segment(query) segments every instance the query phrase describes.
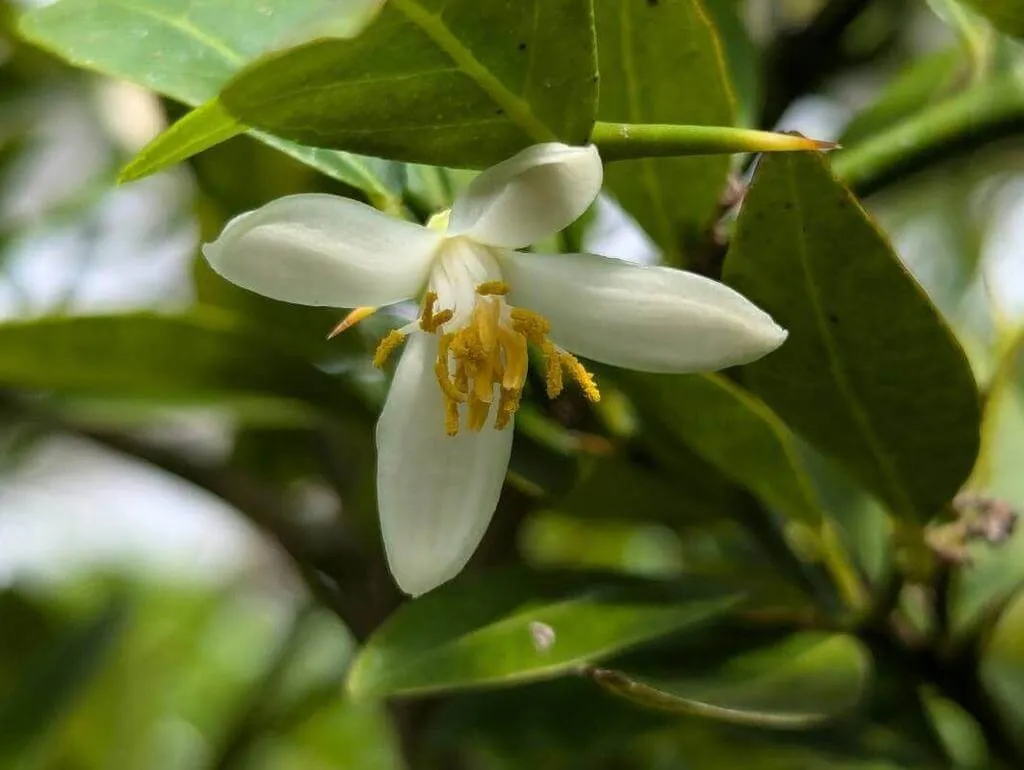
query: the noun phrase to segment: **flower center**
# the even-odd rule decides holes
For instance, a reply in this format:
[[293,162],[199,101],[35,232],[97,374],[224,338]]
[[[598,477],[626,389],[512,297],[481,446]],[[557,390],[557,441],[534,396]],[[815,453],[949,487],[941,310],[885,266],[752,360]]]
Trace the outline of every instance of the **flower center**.
[[[547,396],[553,399],[563,391],[565,375],[577,382],[586,398],[596,403],[601,397],[592,376],[574,356],[557,346],[549,339],[550,325],[540,314],[508,304],[506,297],[510,288],[502,281],[490,277],[498,273],[496,265],[471,264],[470,268],[450,261],[442,267],[441,277],[424,296],[418,321],[391,333],[381,341],[374,357],[374,365],[380,368],[410,332],[417,331],[438,335],[438,353],[434,369],[444,400],[446,433],[451,436],[457,435],[461,425],[472,431],[481,431],[493,411],[493,427],[500,431],[508,426],[519,406],[528,370],[528,343],[537,345],[545,363]],[[451,302],[451,307],[437,308],[442,303]]]

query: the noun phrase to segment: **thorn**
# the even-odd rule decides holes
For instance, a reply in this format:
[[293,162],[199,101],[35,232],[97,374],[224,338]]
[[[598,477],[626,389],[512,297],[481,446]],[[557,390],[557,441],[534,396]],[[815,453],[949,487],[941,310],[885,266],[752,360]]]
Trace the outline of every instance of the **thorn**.
[[376,312],[377,307],[361,307],[353,310],[340,322],[335,326],[327,336],[328,341]]

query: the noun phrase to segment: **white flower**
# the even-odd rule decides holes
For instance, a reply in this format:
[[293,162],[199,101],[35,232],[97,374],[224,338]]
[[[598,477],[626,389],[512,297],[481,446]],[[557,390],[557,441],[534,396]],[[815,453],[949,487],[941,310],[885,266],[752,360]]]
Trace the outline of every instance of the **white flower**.
[[383,339],[374,361],[379,365],[405,340],[405,346],[377,427],[378,465],[377,490],[383,538],[391,572],[404,592],[419,595],[456,576],[478,545],[495,509],[507,469],[513,438],[512,424],[526,378],[528,341],[534,343],[545,357],[548,396],[559,394],[566,374],[594,401],[600,397],[592,377],[569,351],[600,362],[649,372],[686,372],[712,370],[757,359],[779,346],[787,334],[766,314],[732,289],[699,275],[663,267],[645,267],[588,254],[548,255],[515,251],[565,228],[583,213],[601,190],[602,164],[595,148],[550,143],[533,146],[479,175],[447,215],[436,216],[428,227],[397,220],[353,200],[318,194],[288,196],[230,221],[220,238],[203,249],[213,269],[232,282],[269,297],[300,304],[339,307],[379,306],[422,297],[421,318]]

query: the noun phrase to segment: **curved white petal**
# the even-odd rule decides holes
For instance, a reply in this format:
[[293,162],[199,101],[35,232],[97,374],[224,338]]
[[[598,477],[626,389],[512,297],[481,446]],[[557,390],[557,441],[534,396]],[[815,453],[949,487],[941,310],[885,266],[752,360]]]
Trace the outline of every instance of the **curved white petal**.
[[203,252],[214,271],[241,287],[275,299],[306,305],[345,307],[387,305],[416,295],[423,287],[434,255],[443,237],[440,233],[387,216],[362,203],[326,194],[306,194],[283,197],[230,221],[216,241],[204,245]]
[[482,538],[495,509],[508,466],[513,436],[511,427],[497,432],[488,424],[478,434],[464,430],[454,437],[445,434],[442,396],[433,370],[437,349],[435,336],[415,332],[406,344],[376,430],[378,453],[377,492],[383,538],[389,566],[398,586],[409,595],[420,595],[452,578],[463,568]]
[[545,255],[504,251],[499,254],[503,274],[511,289],[508,301],[543,314],[552,324],[551,338],[556,344],[587,358],[625,368],[653,372],[686,372],[714,370],[755,360],[775,349],[784,341],[788,333],[749,300],[723,284],[692,273],[665,267],[643,266],[589,254]]
[[577,219],[595,199],[601,188],[604,169],[595,146],[575,147],[559,143],[546,143],[532,146],[480,174],[453,205],[448,235],[464,235],[482,244],[512,248],[524,247],[561,230]]

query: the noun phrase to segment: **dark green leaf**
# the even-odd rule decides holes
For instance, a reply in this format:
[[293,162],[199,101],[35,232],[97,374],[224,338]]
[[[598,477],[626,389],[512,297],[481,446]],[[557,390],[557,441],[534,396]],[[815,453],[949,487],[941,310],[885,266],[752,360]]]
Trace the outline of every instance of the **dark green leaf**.
[[744,369],[746,383],[795,429],[840,462],[902,518],[926,522],[958,491],[973,466],[979,443],[979,397],[968,362],[946,324],[854,197],[834,178],[820,154],[794,154],[764,156],[743,207],[735,240],[725,265],[725,280],[773,315],[791,334],[781,349]]
[[341,380],[325,374],[294,353],[277,348],[266,336],[227,314],[208,310],[184,316],[166,316],[146,313],[108,316],[54,317],[0,324],[0,381],[4,386],[78,393],[166,398],[193,402],[212,399],[273,397],[305,402],[338,414],[363,414],[365,408]]
[[733,85],[738,105],[738,118],[740,125],[755,126],[762,92],[761,54],[757,45],[751,37],[742,17],[746,10],[746,0],[704,0],[704,6],[721,39],[729,76],[728,81]]
[[807,729],[851,712],[864,697],[870,673],[870,659],[860,643],[851,636],[809,632],[797,634],[768,648],[741,655],[710,671],[697,669],[689,675],[648,677],[607,669],[593,671],[593,678],[605,689],[646,707],[681,714],[694,715],[737,724],[784,729]]
[[1020,725],[1024,719],[1024,594],[1018,594],[1014,601],[1008,605],[985,647],[980,667],[981,680],[1002,712],[1006,725]]
[[784,516],[818,527],[823,514],[796,448],[795,436],[765,403],[720,375],[654,375],[623,372],[616,376],[624,390],[633,397],[637,408],[645,422],[656,422],[727,477],[754,493]]
[[[697,577],[671,584],[569,573],[529,573],[517,570],[461,578],[401,607],[368,641],[354,662],[347,681],[350,693],[361,697],[426,692],[538,680],[574,671],[582,664],[609,656],[628,647],[708,620],[731,609],[741,598],[735,589]],[[535,634],[540,623],[554,633],[549,645],[539,644]]]
[[11,761],[45,732],[98,671],[118,639],[127,619],[127,606],[118,600],[89,621],[64,633],[28,660],[22,676],[10,693],[0,700],[0,757]]
[[[714,125],[731,125],[735,120],[735,109],[717,33],[697,0],[597,0],[595,4],[601,71],[601,86],[598,118],[609,122]],[[688,250],[702,238],[724,188],[730,164],[728,155],[690,158],[649,158],[608,165],[605,178],[609,189],[676,265],[685,261]]]
[[440,165],[482,168],[503,159],[529,144],[557,139],[572,143],[585,143],[593,126],[597,91],[592,11],[589,0],[529,0],[483,4],[469,0],[389,0],[373,24],[354,40],[323,39],[267,56],[242,71],[222,92],[222,101],[242,121],[293,140],[389,158]]
[[[183,0],[60,0],[54,4],[26,13],[19,24],[24,37],[79,66],[128,80],[195,107],[215,97],[225,82],[249,60],[308,31],[309,25],[329,12],[340,13],[332,0],[265,0],[259,4],[240,0],[211,0],[198,4]],[[383,207],[401,194],[401,169],[383,161],[304,147],[257,133],[258,138],[333,177],[362,190]],[[164,152],[180,155],[184,150],[163,139]],[[191,138],[179,127],[178,138]]]
[[1024,38],[1024,5],[1018,0],[961,0],[987,17],[992,24],[1001,31],[1014,36]]

